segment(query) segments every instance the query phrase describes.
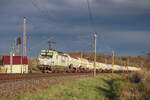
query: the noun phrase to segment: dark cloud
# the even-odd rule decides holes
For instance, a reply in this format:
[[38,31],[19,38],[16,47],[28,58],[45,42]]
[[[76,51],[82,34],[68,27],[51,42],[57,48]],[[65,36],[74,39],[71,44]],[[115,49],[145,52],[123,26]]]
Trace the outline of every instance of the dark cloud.
[[[52,39],[58,43],[53,47],[61,51],[85,51],[83,50],[89,51],[93,50],[91,45],[93,37],[91,36],[91,32],[97,31],[99,34],[98,41],[98,45],[97,47],[99,52],[109,52],[113,49],[115,49],[119,55],[125,55],[130,54],[135,55],[139,55],[140,52],[144,51],[148,51],[148,45],[150,42],[150,28],[149,30],[150,22],[149,18],[150,16],[150,1],[148,0],[90,0],[91,8],[93,16],[93,21],[91,26],[90,23],[88,13],[87,0],[62,0],[58,1],[54,0],[0,0],[0,40],[2,48],[0,52],[3,53],[8,53],[10,45],[16,37],[21,36],[22,38],[23,24],[23,17],[26,16],[27,18],[27,37],[31,37],[30,45],[33,46],[38,43],[42,42],[50,37],[55,37]],[[34,56],[36,56],[39,50],[47,47],[47,43],[37,47]],[[4,48],[6,51],[4,52]]]

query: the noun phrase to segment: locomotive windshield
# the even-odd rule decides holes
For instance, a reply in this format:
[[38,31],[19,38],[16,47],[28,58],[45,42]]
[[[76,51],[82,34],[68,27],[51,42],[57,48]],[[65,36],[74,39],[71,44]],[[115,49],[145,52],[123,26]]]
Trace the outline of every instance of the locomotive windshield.
[[47,57],[52,58],[53,57],[53,53],[51,52],[41,52],[40,56],[41,55],[43,57]]
[[41,53],[41,56],[46,56],[46,53]]
[[48,57],[52,58],[53,57],[53,53],[52,52],[48,52],[47,55]]

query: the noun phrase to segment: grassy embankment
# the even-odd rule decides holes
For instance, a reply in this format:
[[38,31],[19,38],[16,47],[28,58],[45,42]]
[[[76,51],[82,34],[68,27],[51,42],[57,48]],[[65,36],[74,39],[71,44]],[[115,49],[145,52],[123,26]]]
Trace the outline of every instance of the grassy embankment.
[[[116,79],[120,79],[121,78],[120,75],[112,74],[103,74],[93,78],[91,76],[91,78],[79,80],[75,80],[70,82],[62,83],[57,84],[52,86],[49,86],[48,89],[43,90],[39,90],[35,93],[31,94],[32,93],[25,93],[19,96],[18,100],[108,100],[112,99],[110,89],[111,91],[111,86],[112,80]],[[17,100],[15,99],[9,99],[12,100]]]
[[[23,94],[19,95],[19,96],[17,100],[150,100],[150,77],[150,72],[146,71],[142,72],[132,73],[128,75],[129,74],[120,74],[122,75],[116,74],[102,74],[93,78],[93,77],[80,80],[76,80],[64,83],[59,83],[55,85],[50,86],[46,89],[42,90],[37,87],[37,91],[33,93],[29,93],[27,92]],[[11,98],[13,99],[8,99],[11,100],[16,100],[16,98]]]

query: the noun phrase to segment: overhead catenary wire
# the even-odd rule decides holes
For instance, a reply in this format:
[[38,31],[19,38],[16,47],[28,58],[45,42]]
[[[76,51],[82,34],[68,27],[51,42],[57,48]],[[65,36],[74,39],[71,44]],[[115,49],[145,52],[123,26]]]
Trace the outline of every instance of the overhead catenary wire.
[[90,2],[91,1],[87,0],[88,10],[89,18],[91,26],[93,23],[92,24],[93,20],[93,17],[91,7]]
[[[87,44],[88,48],[90,48],[94,47],[94,46],[91,41],[92,41],[91,37],[93,37],[93,36],[92,32],[96,30],[94,27],[94,23],[92,11],[90,1],[88,0],[86,0],[86,2],[88,10],[88,19],[91,33],[90,31],[90,34],[86,35],[88,34],[84,35],[86,34],[82,35],[81,35],[77,37],[77,41],[74,42],[82,44],[80,43],[84,44]],[[87,41],[88,41],[88,42],[87,43]]]
[[49,39],[44,40],[41,42],[37,44],[31,48],[30,47],[30,51],[36,48],[37,48],[37,47],[49,42],[51,39],[52,38],[47,38]]
[[91,3],[90,0],[85,0],[87,1],[88,11],[89,17],[89,21],[92,33],[94,30],[96,33],[96,29],[94,25],[94,17],[92,11]]
[[[96,28],[95,29],[94,23],[95,25],[94,21],[94,17],[92,11],[91,3],[90,0],[86,0],[87,2],[88,8],[89,20],[91,28],[92,33],[93,31],[98,35]],[[109,52],[111,52],[112,48],[108,45],[106,43],[103,45],[107,45],[108,49],[109,49]],[[104,36],[104,35],[105,34],[101,33],[101,37],[105,37]],[[102,48],[100,49],[98,49],[98,51],[102,50]],[[97,36],[97,38],[100,38],[98,36]],[[102,41],[103,38],[101,38]],[[104,40],[103,43],[105,42]],[[98,40],[100,39],[98,39],[96,39]],[[94,46],[94,45],[93,44],[93,46]],[[111,48],[111,49],[110,50],[110,48]]]
[[[27,49],[30,57],[32,53],[33,53],[31,49],[33,49],[30,47],[36,47],[31,45],[32,43],[31,39],[32,41],[33,39],[33,34],[32,34],[28,32],[27,36],[26,36],[28,40],[27,47],[28,45],[28,49]],[[28,17],[26,17],[27,23],[28,24],[32,25],[33,26],[32,29],[33,30],[37,29],[35,30],[38,31],[36,30],[40,28],[38,28],[39,26],[36,27],[35,25],[37,25]]]
[[[38,6],[37,2],[35,2],[35,0],[31,0],[31,3],[40,13],[42,13],[42,16],[45,16],[47,19],[50,19],[52,21],[52,20],[55,20],[55,18],[54,17],[52,17],[52,13],[50,14],[48,10],[44,9],[44,6],[43,7],[40,7]],[[37,0],[36,0],[37,1]]]
[[[97,35],[98,35],[98,34],[95,27],[94,23],[94,19],[92,11],[91,3],[90,0],[86,0],[87,2],[88,12],[89,18],[89,22],[91,31],[90,35],[92,35],[89,37],[93,37],[93,33]],[[93,47],[94,47],[94,45],[90,45]],[[92,42],[92,44],[93,44],[93,43]]]

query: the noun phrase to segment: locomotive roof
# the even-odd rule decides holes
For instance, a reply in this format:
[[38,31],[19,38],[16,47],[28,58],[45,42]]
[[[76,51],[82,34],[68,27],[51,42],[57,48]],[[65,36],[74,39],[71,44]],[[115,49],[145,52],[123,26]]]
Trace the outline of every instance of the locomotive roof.
[[55,51],[59,53],[63,53],[63,52],[58,51],[54,49],[42,49],[41,51],[45,52],[48,51]]
[[54,49],[43,49],[40,51],[45,52],[54,51],[61,55],[65,56],[69,56],[65,53],[61,52]]

